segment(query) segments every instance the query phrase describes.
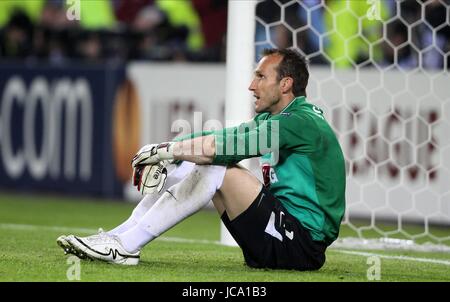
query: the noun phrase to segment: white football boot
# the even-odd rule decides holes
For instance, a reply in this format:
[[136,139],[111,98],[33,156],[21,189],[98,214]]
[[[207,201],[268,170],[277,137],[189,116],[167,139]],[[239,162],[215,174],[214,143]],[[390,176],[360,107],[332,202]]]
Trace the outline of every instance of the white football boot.
[[[58,237],[56,241],[59,246],[64,250],[64,254],[66,255],[68,254],[72,254],[76,256],[81,259],[91,259],[88,257],[83,253],[73,248],[73,247],[68,239],[69,238],[73,238],[74,236],[75,235],[71,235],[65,236],[67,235],[62,235]],[[109,235],[105,232],[104,232],[102,228],[98,228],[98,233],[90,236],[88,237],[95,238],[102,236],[106,236]]]
[[71,254],[71,245],[67,242],[66,238],[68,237],[66,235],[62,235],[58,237],[56,241],[59,246],[63,249],[65,254]]
[[89,259],[106,261],[110,263],[126,265],[136,265],[139,263],[140,255],[140,251],[133,253],[126,251],[123,247],[118,237],[103,232],[102,234],[94,235],[86,237],[69,236],[65,238],[78,255],[86,256]]
[[58,237],[56,241],[59,246],[64,250],[64,254],[66,255],[68,254],[72,254],[76,256],[81,259],[88,259],[88,257],[82,253],[80,253],[72,247],[72,246],[68,240],[69,237],[73,237],[73,235],[67,235],[69,236],[63,235],[62,235]]

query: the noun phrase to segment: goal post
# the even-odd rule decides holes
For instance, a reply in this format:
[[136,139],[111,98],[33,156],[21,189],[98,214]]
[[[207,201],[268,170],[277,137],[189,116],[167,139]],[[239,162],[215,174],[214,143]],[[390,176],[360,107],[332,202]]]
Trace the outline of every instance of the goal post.
[[250,118],[250,108],[244,107],[249,95],[247,91],[256,51],[265,47],[296,48],[310,61],[310,79],[307,89],[308,100],[320,106],[335,132],[344,152],[347,176],[346,199],[346,211],[339,238],[333,246],[359,248],[399,248],[450,251],[450,76],[450,0],[413,0],[409,1],[373,0],[361,1],[287,0],[231,1],[229,5],[227,51],[226,120],[244,120]]
[[[251,79],[255,59],[254,48],[255,22],[255,16],[256,0],[249,0],[245,1],[235,0],[229,0],[228,5],[227,39],[226,72],[226,82],[225,113],[226,127],[235,126],[241,122],[249,120],[252,116],[252,112],[250,95],[247,89]],[[221,231],[220,242],[225,245],[237,246],[237,244],[232,237],[222,222],[221,222]]]

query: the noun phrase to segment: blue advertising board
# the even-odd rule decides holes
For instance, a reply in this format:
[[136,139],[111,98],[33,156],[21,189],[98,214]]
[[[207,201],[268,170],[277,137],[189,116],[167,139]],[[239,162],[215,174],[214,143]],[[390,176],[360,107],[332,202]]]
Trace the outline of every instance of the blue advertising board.
[[114,169],[113,134],[113,114],[116,91],[125,78],[125,70],[123,66],[108,67],[103,65],[85,66],[66,66],[62,67],[16,64],[2,65],[0,67],[0,188],[12,190],[71,193],[105,197],[120,197],[123,189]]

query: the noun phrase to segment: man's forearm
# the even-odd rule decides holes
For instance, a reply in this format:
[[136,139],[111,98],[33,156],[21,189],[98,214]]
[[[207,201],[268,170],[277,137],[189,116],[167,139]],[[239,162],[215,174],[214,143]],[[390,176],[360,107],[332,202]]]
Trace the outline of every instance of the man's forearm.
[[189,161],[200,165],[205,164],[211,164],[214,158],[215,154],[215,138],[212,134],[207,136],[203,136],[178,142],[175,143],[173,152],[175,160]]

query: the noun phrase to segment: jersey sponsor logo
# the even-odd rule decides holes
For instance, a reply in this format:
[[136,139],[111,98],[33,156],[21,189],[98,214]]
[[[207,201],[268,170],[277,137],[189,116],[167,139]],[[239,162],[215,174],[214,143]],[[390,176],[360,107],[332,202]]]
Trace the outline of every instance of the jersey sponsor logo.
[[281,114],[281,115],[285,116],[289,116],[292,114],[289,112],[284,112],[282,113]]

